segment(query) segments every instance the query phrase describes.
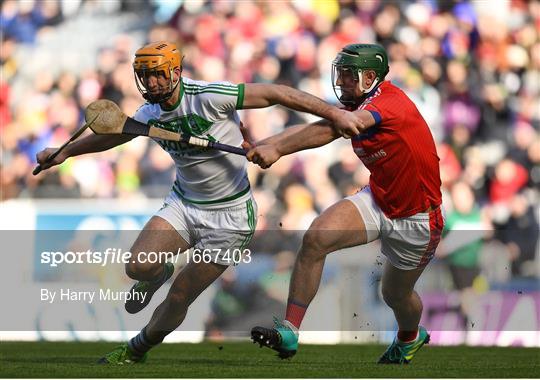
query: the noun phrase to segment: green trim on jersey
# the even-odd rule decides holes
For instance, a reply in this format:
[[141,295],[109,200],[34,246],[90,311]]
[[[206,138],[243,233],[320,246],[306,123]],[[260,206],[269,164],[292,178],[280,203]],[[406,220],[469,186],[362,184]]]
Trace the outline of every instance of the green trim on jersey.
[[230,196],[215,200],[210,200],[206,201],[200,200],[193,200],[185,197],[181,188],[176,181],[173,186],[173,191],[182,199],[190,203],[197,204],[205,205],[212,204],[223,203],[231,201],[237,199],[246,194],[250,191],[250,184],[244,189],[237,193]]
[[190,83],[185,83],[184,85],[186,89],[192,89],[190,90],[197,89],[203,89],[211,87],[220,88],[226,90],[231,90],[235,91],[239,90],[237,85],[230,84],[232,85],[217,83],[209,83],[202,85],[204,84]]
[[186,84],[186,93],[190,95],[197,95],[205,93],[211,93],[216,94],[233,96],[237,97],[237,104],[243,104],[244,90],[243,84],[239,85],[228,85],[215,83],[211,83],[207,85],[190,84]]
[[232,86],[219,84],[198,85],[194,84],[186,84],[185,89],[187,93],[192,94],[198,94],[207,92],[216,93],[227,95],[238,96],[238,88],[236,85]]
[[249,243],[254,235],[256,222],[256,217],[253,206],[253,202],[252,199],[250,199],[246,201],[246,206],[248,217],[248,226],[250,230],[250,234],[245,236],[240,244],[240,250],[243,250]]
[[255,214],[253,206],[253,203],[251,199],[250,198],[247,202],[248,220],[248,225],[253,232],[255,229]]
[[245,90],[245,84],[242,83],[237,86],[238,88],[238,96],[236,106],[235,108],[238,110],[241,109],[243,109],[244,96]]
[[164,111],[169,112],[174,110],[180,105],[184,92],[184,85],[181,77],[180,80],[180,91],[179,96],[177,101],[171,108],[162,106],[160,102],[160,108]]

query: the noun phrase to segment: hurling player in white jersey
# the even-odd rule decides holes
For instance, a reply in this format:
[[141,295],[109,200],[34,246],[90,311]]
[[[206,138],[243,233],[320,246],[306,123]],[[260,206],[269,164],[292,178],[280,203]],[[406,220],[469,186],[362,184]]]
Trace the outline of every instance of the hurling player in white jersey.
[[[138,335],[100,359],[101,364],[125,364],[145,361],[149,350],[163,341],[164,337],[182,324],[191,303],[231,265],[238,263],[229,253],[235,249],[241,250],[249,243],[256,225],[256,205],[252,195],[246,171],[247,161],[245,157],[220,151],[203,149],[174,142],[156,139],[157,143],[170,154],[176,164],[176,179],[162,208],[148,221],[131,248],[135,260],[125,265],[127,275],[138,282],[130,290],[140,296],[126,302],[126,311],[136,313],[146,306],[157,289],[174,274],[173,264],[164,262],[146,263],[140,254],[146,252],[184,252],[190,248],[211,250],[212,254],[204,260],[192,260],[177,274],[165,299],[156,309],[149,322]],[[148,44],[137,50],[133,65],[137,87],[147,102],[133,115],[136,120],[162,128],[185,133],[241,147],[243,137],[237,109],[261,108],[279,104],[298,111],[308,112],[329,120],[336,125],[346,128],[360,127],[353,114],[330,105],[316,97],[283,85],[265,84],[234,84],[225,82],[209,83],[182,77],[182,54],[173,43],[163,41]],[[50,163],[45,160],[53,152],[54,148],[48,148],[37,154],[37,161],[45,169],[61,163],[69,157],[106,150],[130,141],[133,137],[122,135],[90,135],[72,143]]]

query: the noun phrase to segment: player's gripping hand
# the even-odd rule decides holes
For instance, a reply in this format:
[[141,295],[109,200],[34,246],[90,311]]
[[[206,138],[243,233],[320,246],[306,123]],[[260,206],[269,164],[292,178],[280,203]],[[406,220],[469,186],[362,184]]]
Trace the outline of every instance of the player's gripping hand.
[[62,163],[69,157],[65,151],[65,150],[59,153],[53,160],[47,161],[48,157],[58,149],[55,148],[46,148],[36,154],[36,159],[37,163],[41,165],[43,171],[45,170]]
[[267,169],[281,157],[281,155],[276,147],[272,144],[256,146],[245,142],[241,145],[244,149],[248,150],[246,157],[249,161],[260,166],[263,169]]
[[334,128],[338,134],[347,139],[349,139],[361,133],[365,128],[363,121],[359,118],[357,114],[348,110],[343,109],[339,109],[336,113],[332,120]]

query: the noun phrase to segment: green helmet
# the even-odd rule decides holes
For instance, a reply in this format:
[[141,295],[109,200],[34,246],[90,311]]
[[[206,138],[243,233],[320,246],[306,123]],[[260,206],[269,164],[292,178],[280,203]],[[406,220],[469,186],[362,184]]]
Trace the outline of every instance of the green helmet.
[[[362,94],[367,94],[379,83],[383,81],[389,70],[387,53],[382,46],[374,44],[349,44],[340,51],[332,63],[332,81],[335,93],[339,100],[345,105],[356,105],[360,103],[361,99],[356,99],[352,96],[354,89],[346,84],[336,85],[338,80],[344,83],[343,77],[348,76],[356,82],[355,86],[359,86]],[[364,88],[360,79],[364,70],[373,70],[376,74],[376,78],[373,84],[368,88]]]

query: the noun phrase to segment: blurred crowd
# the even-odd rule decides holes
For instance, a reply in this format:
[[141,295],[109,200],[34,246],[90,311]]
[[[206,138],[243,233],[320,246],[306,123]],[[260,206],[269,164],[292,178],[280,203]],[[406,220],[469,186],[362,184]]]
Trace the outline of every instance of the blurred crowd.
[[[389,79],[411,96],[430,127],[437,142],[447,216],[465,222],[474,211],[474,229],[492,231],[475,239],[496,242],[511,263],[511,276],[538,276],[538,221],[540,166],[540,1],[436,1],[328,0],[294,1],[177,1],[7,0],[1,3],[0,95],[1,164],[0,169],[1,200],[16,198],[161,198],[168,192],[175,172],[170,158],[154,143],[142,137],[112,151],[70,159],[58,168],[35,177],[31,175],[36,153],[47,146],[60,146],[82,123],[84,106],[101,97],[116,101],[126,114],[133,114],[143,101],[136,88],[131,67],[132,54],[141,43],[158,40],[177,41],[185,55],[183,75],[202,81],[271,82],[291,85],[336,104],[330,78],[331,61],[343,45],[356,42],[381,43],[390,55]],[[368,184],[369,174],[351,150],[349,142],[342,140],[323,148],[286,157],[265,172],[250,164],[249,171],[260,212],[258,230],[305,230],[319,211]],[[295,124],[313,120],[311,116],[276,108],[240,112],[244,123],[255,141]],[[72,32],[87,19],[106,19],[108,28],[117,25],[116,33],[103,40]],[[64,42],[55,48],[58,53],[38,55],[45,58],[29,62],[28,56],[49,48],[53,39]],[[61,52],[85,38],[78,48],[95,59],[77,59],[79,51]],[[469,260],[453,260],[466,265],[481,265],[476,251]],[[469,198],[470,208],[454,207],[455,199]],[[464,247],[450,247],[441,254],[449,261],[453,252]],[[289,239],[291,246],[278,248],[295,252],[298,239]],[[124,21],[131,15],[141,21],[128,25]],[[29,74],[26,65],[40,68]]]

